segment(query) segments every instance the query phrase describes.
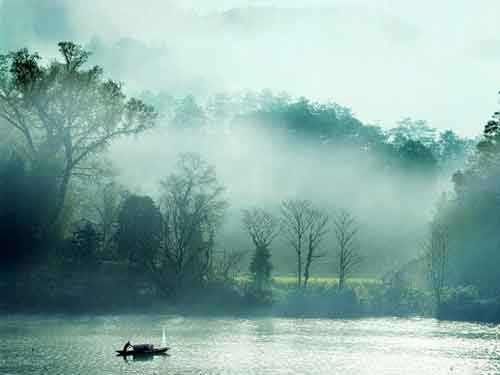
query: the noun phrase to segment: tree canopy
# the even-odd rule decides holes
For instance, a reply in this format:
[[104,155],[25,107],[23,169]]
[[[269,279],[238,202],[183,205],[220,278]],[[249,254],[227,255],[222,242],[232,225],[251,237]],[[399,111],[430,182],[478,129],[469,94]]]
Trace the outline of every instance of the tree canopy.
[[71,42],[60,42],[58,46],[61,60],[53,60],[47,65],[42,64],[40,55],[23,49],[0,56],[0,118],[17,131],[23,139],[27,157],[36,164],[50,160],[58,166],[57,181],[57,199],[51,214],[52,223],[58,219],[64,204],[70,180],[73,176],[80,174],[89,175],[94,171],[91,166],[84,163],[104,149],[117,137],[137,134],[153,126],[156,115],[154,108],[135,98],[127,98],[120,83],[104,78],[102,69],[97,66],[86,68],[90,53],[80,46]]

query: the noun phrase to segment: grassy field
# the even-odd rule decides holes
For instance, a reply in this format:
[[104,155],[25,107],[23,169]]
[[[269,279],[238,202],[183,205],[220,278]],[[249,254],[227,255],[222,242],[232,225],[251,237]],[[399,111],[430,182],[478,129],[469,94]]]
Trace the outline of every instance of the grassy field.
[[[272,279],[272,286],[276,288],[283,289],[288,289],[293,288],[297,285],[297,280],[295,276],[274,276]],[[319,287],[330,288],[334,287],[338,285],[338,278],[334,277],[311,277],[308,282],[310,287]],[[347,280],[347,284],[352,287],[361,286],[367,286],[380,284],[381,280],[375,278],[361,277],[354,277]],[[245,283],[250,281],[250,276],[246,275],[241,275],[236,278],[237,282]]]

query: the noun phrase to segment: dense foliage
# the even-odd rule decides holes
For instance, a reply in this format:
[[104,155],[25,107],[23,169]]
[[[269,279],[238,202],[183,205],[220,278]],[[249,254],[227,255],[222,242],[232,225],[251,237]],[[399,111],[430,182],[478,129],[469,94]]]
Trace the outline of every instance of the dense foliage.
[[500,274],[498,270],[500,238],[500,216],[498,215],[500,186],[500,114],[496,111],[492,118],[485,127],[474,157],[466,168],[458,171],[453,175],[454,191],[444,197],[437,208],[436,219],[447,226],[450,239],[449,286],[467,286],[471,285],[477,287],[483,297],[497,297],[500,292]]

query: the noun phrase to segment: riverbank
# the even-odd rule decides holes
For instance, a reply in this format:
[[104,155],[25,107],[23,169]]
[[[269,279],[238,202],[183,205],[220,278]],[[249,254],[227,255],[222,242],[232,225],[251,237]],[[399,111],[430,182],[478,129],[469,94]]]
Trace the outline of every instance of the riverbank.
[[[340,292],[334,278],[313,278],[307,288],[298,289],[290,279],[276,277],[271,283],[268,289],[261,291],[254,290],[250,281],[245,278],[207,283],[200,290],[192,290],[174,298],[159,295],[145,289],[138,290],[106,288],[106,284],[92,283],[64,288],[37,288],[33,291],[30,285],[18,285],[17,292],[11,289],[10,298],[4,298],[0,305],[0,312],[51,312],[78,313],[82,312],[105,313],[118,312],[122,313],[163,312],[190,315],[202,314],[206,315],[269,316],[340,318],[379,316],[398,316],[429,315],[429,298],[422,293],[397,291],[375,279],[354,279],[349,281],[346,288]],[[4,296],[10,296],[5,291]]]
[[459,288],[447,290],[441,310],[436,312],[432,296],[428,291],[411,287],[407,284],[385,282],[371,278],[351,278],[344,289],[340,292],[335,278],[312,278],[307,287],[298,289],[292,277],[276,276],[264,291],[256,291],[248,277],[242,276],[227,280],[215,280],[205,283],[200,289],[187,291],[181,295],[167,296],[143,283],[136,288],[122,287],[128,283],[111,278],[103,279],[95,277],[76,277],[62,278],[58,280],[24,279],[14,284],[0,283],[0,292],[3,297],[0,301],[0,313],[65,313],[69,314],[92,313],[99,314],[126,313],[164,313],[191,316],[203,315],[218,316],[261,316],[311,318],[354,318],[392,316],[401,317],[420,316],[427,317],[436,316],[440,319],[500,323],[500,302],[496,299],[480,300],[473,288]]

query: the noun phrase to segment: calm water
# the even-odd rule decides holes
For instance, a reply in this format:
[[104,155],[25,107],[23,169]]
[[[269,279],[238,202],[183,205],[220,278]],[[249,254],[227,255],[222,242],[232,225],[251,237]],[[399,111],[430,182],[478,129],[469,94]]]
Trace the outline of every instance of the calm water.
[[[264,374],[419,374],[500,374],[500,327],[466,323],[442,323],[428,319],[368,319],[349,321],[314,319],[277,319],[189,318],[155,315],[118,315],[94,317],[30,317],[22,316],[0,317],[0,374],[42,374],[46,375],[95,374],[239,374],[243,375]],[[173,348],[169,357],[157,357],[149,361],[128,361],[114,356],[113,351],[121,347],[125,341],[161,343],[163,326],[166,330],[167,343]]]

